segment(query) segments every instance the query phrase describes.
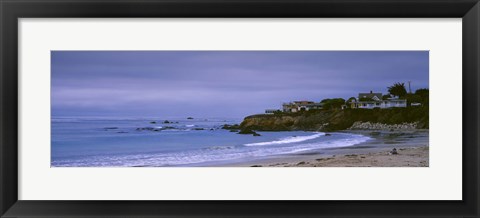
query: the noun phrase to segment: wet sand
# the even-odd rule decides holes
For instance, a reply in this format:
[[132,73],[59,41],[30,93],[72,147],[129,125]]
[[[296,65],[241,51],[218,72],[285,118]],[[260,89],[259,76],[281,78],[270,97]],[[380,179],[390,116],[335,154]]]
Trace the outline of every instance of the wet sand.
[[[365,143],[358,144],[354,146],[324,149],[310,152],[271,158],[267,159],[235,164],[230,164],[227,166],[240,167],[334,167],[429,167],[429,153],[428,130],[394,131],[356,130],[358,131],[343,131],[348,133],[362,134],[373,138]],[[397,154],[391,154],[393,148],[397,148]]]

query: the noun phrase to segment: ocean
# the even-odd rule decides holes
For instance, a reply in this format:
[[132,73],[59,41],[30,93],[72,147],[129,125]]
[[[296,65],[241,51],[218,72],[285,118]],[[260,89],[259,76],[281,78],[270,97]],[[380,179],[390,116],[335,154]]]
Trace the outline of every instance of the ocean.
[[260,136],[238,134],[221,128],[225,124],[239,124],[242,119],[214,118],[196,118],[190,119],[184,118],[162,119],[128,118],[86,118],[54,117],[51,123],[51,167],[170,167],[219,166],[227,164],[247,162],[277,157],[284,155],[319,151],[326,149],[351,146],[368,141],[369,137],[357,134],[345,133],[331,133],[299,131],[265,132],[259,131]]

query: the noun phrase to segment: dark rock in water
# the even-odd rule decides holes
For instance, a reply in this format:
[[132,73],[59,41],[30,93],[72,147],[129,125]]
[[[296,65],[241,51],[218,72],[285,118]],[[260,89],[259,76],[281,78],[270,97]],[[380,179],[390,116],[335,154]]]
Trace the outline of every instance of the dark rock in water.
[[118,127],[106,127],[103,129],[107,130],[111,130],[118,129]]
[[195,119],[192,117],[187,117],[187,119]]
[[193,130],[206,130],[203,128],[193,128]]
[[119,133],[129,133],[125,131],[118,131],[120,132],[116,132]]
[[262,165],[251,165],[253,166],[249,166],[252,167],[262,167]]
[[176,129],[175,127],[167,126],[161,128],[149,127],[136,128],[137,131],[154,131],[156,132],[169,129]]
[[230,132],[238,132],[240,130],[232,129],[231,128]]
[[177,124],[180,122],[177,122],[179,121],[175,122]]
[[257,132],[252,131],[254,130],[248,129],[243,129],[239,131],[238,134],[253,134]]
[[212,131],[216,129],[212,128],[210,130]]
[[155,130],[155,128],[151,127],[141,127],[143,128],[139,128],[135,129],[138,131],[142,131],[146,130],[151,131]]
[[326,134],[324,135],[326,136],[330,136],[332,135],[328,133]]
[[240,130],[237,134],[252,134],[254,136],[261,136],[261,135],[250,129],[244,129]]
[[166,120],[162,123],[166,124],[171,123],[170,121]]
[[235,130],[239,130],[240,128],[241,127],[237,124],[232,125],[226,124],[225,123],[222,127],[222,129]]
[[156,121],[151,121],[150,124],[156,124]]

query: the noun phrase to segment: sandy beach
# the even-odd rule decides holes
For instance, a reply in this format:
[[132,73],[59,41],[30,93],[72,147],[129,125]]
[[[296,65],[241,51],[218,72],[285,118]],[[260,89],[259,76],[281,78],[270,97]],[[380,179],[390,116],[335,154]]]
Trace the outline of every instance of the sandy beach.
[[[343,131],[346,132],[366,135],[373,138],[367,142],[348,147],[344,147],[321,150],[321,151],[282,156],[269,159],[229,165],[234,166],[243,167],[247,166],[254,167],[429,167],[429,155],[428,130],[394,131],[384,131],[358,130],[356,131]],[[394,147],[397,151],[397,155],[391,152]]]

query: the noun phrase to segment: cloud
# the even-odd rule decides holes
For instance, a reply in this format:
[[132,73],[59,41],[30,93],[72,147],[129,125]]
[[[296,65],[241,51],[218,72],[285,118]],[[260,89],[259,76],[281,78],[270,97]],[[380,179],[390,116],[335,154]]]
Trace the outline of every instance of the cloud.
[[372,51],[368,52],[354,51],[52,51],[52,115],[57,116],[76,116],[89,115],[107,116],[113,114],[127,116],[152,116],[160,113],[164,116],[181,116],[194,113],[200,116],[240,117],[253,113],[261,113],[266,108],[280,107],[282,102],[300,99],[308,99],[318,101],[324,98],[356,96],[358,92],[375,91],[386,92],[386,87],[394,83],[411,81],[414,88],[428,88],[428,51]]

